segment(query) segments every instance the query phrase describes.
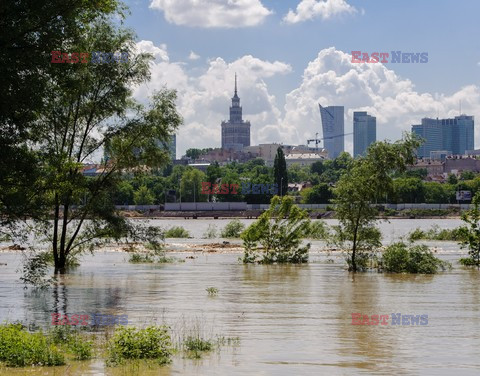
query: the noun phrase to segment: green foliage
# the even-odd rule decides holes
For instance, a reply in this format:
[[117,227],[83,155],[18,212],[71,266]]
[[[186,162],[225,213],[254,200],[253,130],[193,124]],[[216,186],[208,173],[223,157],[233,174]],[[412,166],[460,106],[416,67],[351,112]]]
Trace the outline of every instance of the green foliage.
[[206,288],[206,290],[208,294],[208,295],[213,296],[217,294],[219,290],[217,288],[213,287],[210,287]]
[[209,224],[207,229],[203,235],[203,238],[206,239],[212,239],[217,238],[218,231],[216,226],[211,224]]
[[284,153],[282,148],[278,147],[276,155],[274,161],[274,181],[278,188],[278,195],[286,195],[288,191],[288,178],[287,167]]
[[[468,263],[475,265],[480,269],[480,208],[479,210],[480,202],[480,192],[477,192],[472,200],[473,208],[467,211],[462,214],[462,221],[466,224],[460,228],[462,235],[462,247],[467,247],[469,250],[469,257],[471,261]],[[465,261],[462,263],[465,265],[469,262]]]
[[21,324],[8,324],[0,326],[0,361],[9,367],[42,366],[53,366],[65,364],[65,358],[61,351],[49,340],[47,336],[42,333],[28,333]]
[[424,231],[419,228],[417,228],[409,234],[408,238],[410,241],[414,241],[423,239],[428,240],[451,241],[462,241],[464,238],[464,232],[460,228],[450,229],[442,229],[437,225],[433,225],[428,231]]
[[282,198],[276,196],[271,200],[270,208],[260,215],[259,219],[250,225],[241,235],[245,249],[243,260],[244,263],[261,263],[265,264],[280,263],[303,263],[308,261],[308,252],[310,248],[310,243],[302,247],[302,238],[306,237],[309,232],[310,226],[310,222],[307,211],[299,209],[298,206],[294,205],[292,197],[286,196]]
[[458,183],[458,179],[457,178],[454,174],[450,173],[449,172],[447,180],[448,184],[450,184],[454,185]]
[[164,233],[165,238],[188,238],[190,237],[190,233],[186,229],[181,226],[173,226],[165,231],[165,235]]
[[201,183],[206,181],[206,175],[201,171],[197,169],[191,167],[187,167],[184,172],[182,176],[181,183],[181,191],[182,201],[189,202],[202,202],[200,201],[207,202],[207,195],[201,195]]
[[409,217],[420,217],[439,216],[446,216],[450,214],[452,210],[442,209],[405,209],[400,212],[402,216]]
[[458,262],[462,265],[465,266],[470,267],[475,266],[479,267],[480,265],[478,262],[470,257],[466,258],[460,258]]
[[245,230],[245,226],[239,219],[235,219],[231,221],[230,221],[221,232],[221,237],[224,238],[240,238],[241,233]]
[[161,364],[169,363],[172,355],[172,348],[171,339],[167,327],[163,326],[150,326],[143,329],[138,329],[131,327],[117,327],[112,339],[108,342],[107,359],[107,365],[110,366],[121,364],[127,359],[155,359]]
[[460,175],[460,180],[471,180],[475,178],[475,173],[472,171],[466,170],[468,171],[462,171]]
[[420,203],[425,202],[425,191],[424,186],[421,179],[417,178],[398,178],[393,181],[394,196],[397,203]]
[[439,269],[444,270],[451,267],[449,263],[436,258],[426,245],[417,245],[409,248],[405,243],[398,242],[388,246],[383,254],[382,261],[383,268],[386,272],[401,273],[436,274]]
[[306,204],[328,204],[333,197],[333,193],[329,186],[325,183],[321,183],[310,188],[303,189],[301,192],[302,202]]
[[210,151],[214,149],[210,148],[198,149],[196,148],[189,148],[191,149],[187,149],[186,152],[185,156],[194,160],[199,159],[199,157],[203,155],[208,153]]
[[134,192],[134,201],[135,205],[153,205],[155,200],[155,198],[151,191],[144,185],[140,187]]
[[311,239],[325,240],[329,238],[329,231],[328,226],[324,221],[318,220],[316,221],[311,222],[309,230],[307,235],[306,236]]
[[377,142],[369,146],[365,157],[358,158],[348,164],[346,172],[342,174],[334,190],[336,209],[336,215],[339,220],[339,226],[335,226],[332,242],[339,245],[342,249],[349,249],[348,265],[351,271],[358,271],[357,254],[360,260],[367,259],[368,252],[379,246],[380,240],[380,233],[374,226],[377,215],[377,208],[372,205],[377,198],[393,191],[394,183],[392,177],[394,173],[405,172],[407,165],[415,161],[415,151],[420,143],[414,136],[406,134],[403,140],[392,144],[385,142]]
[[199,337],[190,336],[185,340],[184,344],[185,348],[189,353],[189,357],[197,359],[201,358],[202,353],[211,351],[213,349],[214,345],[212,341],[206,340]]

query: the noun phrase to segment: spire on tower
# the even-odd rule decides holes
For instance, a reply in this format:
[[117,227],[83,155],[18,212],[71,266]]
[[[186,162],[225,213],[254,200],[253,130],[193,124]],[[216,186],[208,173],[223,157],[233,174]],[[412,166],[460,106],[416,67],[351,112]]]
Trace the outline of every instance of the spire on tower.
[[235,88],[234,95],[237,96],[237,75],[235,71]]

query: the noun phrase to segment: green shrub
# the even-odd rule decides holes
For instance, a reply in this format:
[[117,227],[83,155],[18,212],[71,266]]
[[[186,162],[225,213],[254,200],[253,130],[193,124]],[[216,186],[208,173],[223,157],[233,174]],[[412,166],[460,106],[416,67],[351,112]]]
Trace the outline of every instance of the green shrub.
[[218,288],[213,287],[209,287],[207,288],[206,289],[206,290],[208,294],[208,295],[213,296],[217,294],[219,290],[218,289]]
[[221,232],[221,237],[224,238],[239,238],[241,234],[244,230],[245,229],[245,225],[237,219],[230,221]]
[[398,242],[391,245],[387,248],[383,255],[382,262],[383,268],[386,272],[403,273],[434,274],[440,269],[444,270],[451,266],[449,263],[441,260],[433,255],[426,245],[417,245],[409,248],[405,243]]
[[423,239],[427,240],[450,241],[461,241],[465,239],[464,232],[460,228],[448,229],[442,229],[437,225],[433,225],[428,231],[424,231],[419,228],[417,228],[409,234],[409,240],[414,241]]
[[0,362],[3,362],[6,366],[13,367],[20,367],[37,365],[40,366],[56,366],[65,364],[65,358],[61,351],[52,343],[47,336],[40,332],[36,333],[28,333],[21,324],[8,324],[0,326]]
[[202,352],[208,352],[212,350],[214,346],[213,341],[205,340],[197,336],[191,336],[186,339],[184,344],[185,348],[189,353],[189,357],[194,358],[201,358]]
[[161,364],[165,364],[169,362],[173,351],[170,334],[165,326],[150,326],[144,329],[138,329],[131,327],[120,327],[116,329],[112,339],[108,342],[107,359],[107,365],[111,366],[123,363],[127,359],[155,359]]
[[154,260],[153,256],[149,253],[134,253],[129,255],[129,262],[132,263],[152,263],[155,261]]
[[309,232],[308,230],[307,238],[314,239],[323,240],[327,239],[329,234],[328,227],[323,221],[315,221],[310,224]]
[[181,226],[173,226],[165,231],[165,235],[164,233],[165,238],[189,238],[190,236],[189,232]]
[[479,266],[479,263],[475,260],[470,257],[466,258],[460,258],[458,262],[464,266],[469,266],[467,267],[475,266]]
[[203,235],[203,238],[206,239],[212,239],[217,238],[217,234],[218,234],[217,228],[215,225],[209,224],[207,229]]

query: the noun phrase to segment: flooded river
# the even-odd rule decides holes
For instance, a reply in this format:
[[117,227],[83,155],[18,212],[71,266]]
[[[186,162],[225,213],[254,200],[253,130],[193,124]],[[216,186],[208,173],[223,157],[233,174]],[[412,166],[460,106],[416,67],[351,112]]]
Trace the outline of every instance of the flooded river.
[[[171,364],[160,368],[130,370],[105,368],[101,360],[77,363],[69,367],[43,368],[33,372],[29,370],[0,370],[1,375],[77,375],[128,374],[151,375],[377,375],[480,375],[480,285],[479,272],[462,268],[455,264],[453,270],[433,276],[366,273],[350,274],[345,270],[340,256],[333,256],[335,263],[325,263],[326,255],[314,251],[321,243],[315,242],[310,264],[293,266],[261,265],[243,265],[238,262],[239,254],[196,254],[192,260],[187,253],[175,254],[186,262],[161,265],[134,265],[126,262],[126,254],[117,252],[100,252],[92,256],[85,256],[80,267],[62,279],[55,289],[39,292],[24,290],[16,270],[22,265],[19,253],[0,253],[0,274],[0,319],[48,326],[51,312],[85,313],[98,312],[127,315],[129,323],[138,326],[154,323],[167,323],[177,332],[190,326],[199,326],[205,334],[240,338],[237,346],[226,346],[198,360],[185,359],[177,354]],[[417,227],[427,229],[434,223],[445,229],[460,225],[460,220],[443,219],[439,220],[395,220],[380,225],[386,244],[397,239]],[[428,325],[357,325],[352,325],[352,313],[375,315],[399,313],[406,315],[428,315]],[[176,244],[205,241],[200,239],[210,223],[222,228],[229,220],[157,220],[158,225],[183,225],[196,239],[174,240]],[[453,261],[466,253],[453,242],[436,242],[429,245],[439,247],[438,256]],[[219,290],[217,296],[209,296],[205,289],[212,286]]]

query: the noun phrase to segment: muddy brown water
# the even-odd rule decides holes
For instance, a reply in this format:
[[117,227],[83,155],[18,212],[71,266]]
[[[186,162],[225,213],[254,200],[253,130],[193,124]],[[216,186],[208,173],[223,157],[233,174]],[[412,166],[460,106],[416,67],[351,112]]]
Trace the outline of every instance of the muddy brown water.
[[[51,312],[86,313],[100,312],[128,316],[129,325],[142,326],[154,323],[167,323],[177,336],[196,326],[207,337],[239,337],[239,345],[222,347],[198,360],[187,359],[181,354],[175,355],[170,365],[150,368],[143,365],[136,367],[105,368],[102,359],[73,363],[67,367],[24,369],[0,369],[1,375],[238,375],[392,375],[480,375],[480,295],[479,272],[454,265],[453,270],[433,276],[395,275],[374,273],[350,274],[344,270],[341,255],[328,256],[323,253],[312,252],[310,264],[297,266],[242,265],[238,261],[239,254],[196,253],[194,259],[185,258],[191,254],[179,253],[174,255],[185,262],[161,265],[131,265],[123,252],[101,252],[84,258],[80,267],[61,279],[56,288],[42,292],[24,290],[16,270],[22,265],[19,253],[7,252],[0,255],[0,279],[0,319],[49,326]],[[428,315],[428,325],[390,325],[366,326],[352,324],[351,313],[361,313],[367,315],[400,313],[404,315]],[[433,220],[409,221],[383,224],[381,228],[388,243],[414,227],[429,228]],[[430,245],[438,247],[441,258],[453,261],[465,254],[453,242],[437,242]],[[182,224],[197,233],[197,237],[183,242],[200,242],[198,225],[203,223],[188,221]],[[459,221],[449,220],[434,220],[445,228],[456,227]],[[219,290],[217,296],[208,296],[207,287],[215,287]],[[335,263],[326,263],[326,258],[333,258]]]

